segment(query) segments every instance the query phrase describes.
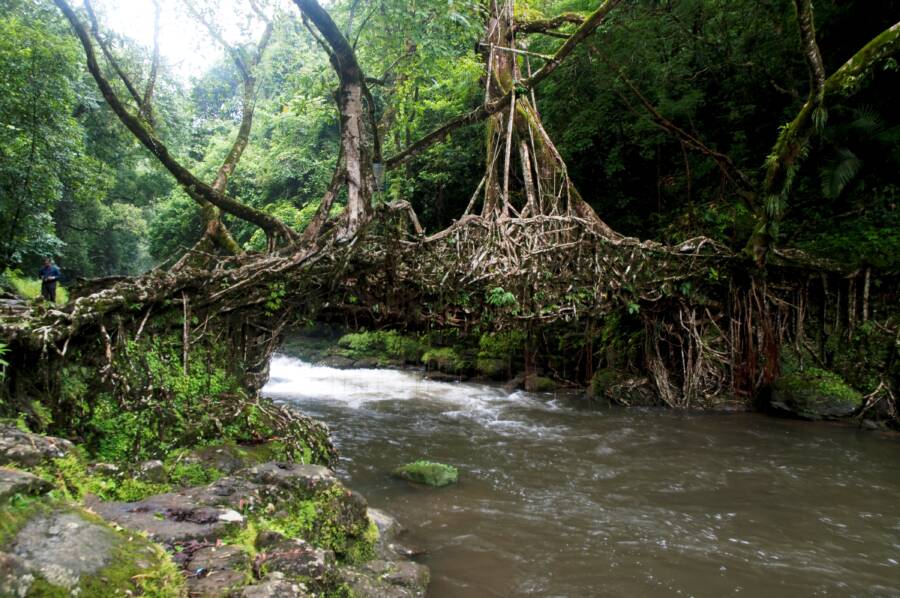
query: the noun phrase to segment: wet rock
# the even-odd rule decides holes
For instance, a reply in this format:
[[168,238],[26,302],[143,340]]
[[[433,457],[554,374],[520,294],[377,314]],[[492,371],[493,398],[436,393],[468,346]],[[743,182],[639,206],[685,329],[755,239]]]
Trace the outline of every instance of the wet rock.
[[417,461],[397,468],[391,473],[395,477],[415,483],[437,487],[445,486],[454,483],[458,481],[458,470],[452,466],[429,461]]
[[217,570],[201,575],[196,575],[188,578],[188,585],[189,593],[192,598],[224,598],[230,596],[246,584],[247,574],[231,570]]
[[279,572],[274,572],[267,575],[257,584],[245,587],[238,596],[241,598],[312,598],[312,594],[309,594],[305,585],[299,582],[291,581],[287,580],[284,574]]
[[506,392],[511,393],[521,389],[525,389],[525,381],[526,379],[524,374],[520,373],[506,382],[503,387]]
[[325,358],[318,362],[317,365],[339,369],[350,369],[354,367],[355,361],[349,358],[337,355],[333,355]]
[[[401,566],[397,563],[379,560],[368,563],[363,567],[344,566],[338,571],[339,580],[348,586],[356,598],[424,598],[429,578],[429,573],[427,567],[413,563],[405,563],[401,570]],[[422,585],[408,585],[418,583]]]
[[810,420],[833,419],[849,416],[861,406],[863,398],[861,394],[847,385],[837,374],[816,368],[808,368],[804,371],[787,374],[778,378],[772,388],[770,405],[776,412]]
[[4,501],[18,494],[25,495],[36,495],[43,494],[52,489],[52,484],[30,473],[4,467],[0,467],[0,501]]
[[38,574],[49,583],[70,590],[77,588],[82,576],[95,573],[111,562],[113,550],[120,541],[112,530],[100,524],[86,520],[80,514],[73,512],[57,512],[33,518],[19,531],[9,547],[9,552],[27,566],[29,570]]
[[392,563],[389,571],[382,573],[383,579],[393,585],[405,587],[415,591],[420,591],[424,594],[425,589],[429,583],[430,575],[429,569],[425,566],[411,561],[398,561]]
[[187,464],[198,464],[210,468],[214,468],[226,474],[232,474],[260,462],[249,452],[233,444],[226,444],[222,445],[203,447],[195,450],[185,456],[182,461]]
[[262,573],[280,572],[288,578],[303,578],[319,584],[324,583],[335,563],[335,554],[331,551],[315,547],[302,540],[290,540],[277,544],[258,556],[256,564],[258,570]]
[[192,503],[190,496],[177,493],[154,496],[134,503],[104,502],[90,498],[85,501],[99,515],[124,527],[136,531],[146,532],[150,538],[168,545],[193,541],[208,541],[223,537],[234,524],[228,521],[226,513],[233,510],[225,507],[200,505]]
[[606,368],[597,371],[592,378],[589,393],[590,398],[597,399],[604,399],[613,404],[629,407],[655,407],[663,404],[652,381],[644,376],[637,376],[625,371],[613,368]]
[[524,387],[526,391],[533,392],[549,392],[558,388],[558,384],[548,377],[535,375],[530,375],[525,377],[524,382]]
[[194,552],[186,568],[191,571],[209,571],[226,570],[249,571],[250,565],[249,555],[236,546],[230,545],[203,547]]
[[395,538],[403,531],[403,527],[395,517],[379,509],[373,508],[367,508],[367,516],[374,522],[379,532],[379,540],[385,542],[389,542]]
[[466,376],[459,374],[453,374],[434,370],[424,372],[423,377],[426,379],[439,382],[458,382],[466,378]]
[[873,431],[883,431],[889,429],[887,423],[883,421],[871,419],[863,419],[860,423],[860,427],[863,429]]
[[283,535],[277,532],[266,530],[268,531],[262,531],[257,534],[255,545],[258,550],[263,551],[276,545],[288,539]]
[[30,588],[35,581],[35,576],[27,567],[24,561],[20,558],[14,555],[0,552],[0,596],[9,596],[22,597],[26,596]]
[[63,439],[24,432],[12,425],[0,425],[0,465],[11,464],[26,467],[32,467],[51,459],[63,457],[74,449],[72,443]]
[[[182,489],[178,491],[150,497],[133,503],[107,502],[89,499],[89,504],[98,514],[129,529],[146,532],[154,539],[168,545],[197,541],[213,541],[223,537],[236,526],[244,526],[246,522],[241,512],[264,512],[277,514],[298,501],[310,499],[336,486],[343,488],[330,470],[318,465],[266,463],[220,479],[210,485]],[[348,529],[367,522],[365,511],[367,506],[363,498],[344,489],[336,498],[335,512],[340,519],[337,524]]]
[[162,461],[158,460],[149,460],[141,463],[137,466],[136,477],[147,482],[162,484],[168,482],[168,475]]
[[87,468],[88,473],[95,475],[99,475],[109,477],[118,476],[121,472],[120,468],[114,464],[98,462],[90,465]]

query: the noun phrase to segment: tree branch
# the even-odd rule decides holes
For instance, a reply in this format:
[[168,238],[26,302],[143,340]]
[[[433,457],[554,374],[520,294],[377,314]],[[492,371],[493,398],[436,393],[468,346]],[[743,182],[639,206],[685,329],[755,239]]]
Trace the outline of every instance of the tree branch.
[[585,19],[583,15],[576,13],[564,13],[555,17],[549,19],[529,20],[515,20],[513,26],[513,30],[518,33],[546,33],[557,29],[567,23],[580,25],[584,23]]
[[155,8],[154,21],[154,46],[150,72],[148,78],[143,97],[140,103],[140,114],[153,126],[154,122],[152,106],[152,100],[158,72],[160,57],[159,37],[161,6],[158,0],[153,0]]
[[793,121],[782,128],[766,164],[766,175],[763,185],[763,192],[766,206],[757,215],[759,222],[746,248],[759,265],[763,265],[771,243],[775,236],[793,181],[810,139],[822,122],[817,122],[817,109],[831,96],[850,96],[859,88],[859,84],[884,60],[900,53],[900,21],[874,38],[845,63],[819,87],[815,82],[817,68],[811,67],[814,85],[809,98]]
[[119,64],[113,55],[111,50],[100,34],[99,23],[90,0],[84,0],[84,5],[87,11],[91,24],[92,32],[99,45],[104,56],[119,78],[123,83],[138,107],[142,105],[143,98]]
[[[503,96],[489,103],[484,104],[466,114],[454,118],[388,159],[384,161],[387,168],[394,168],[420,153],[432,145],[441,141],[451,132],[468,125],[476,123],[508,106],[514,89]],[[600,6],[594,11],[541,68],[525,80],[518,82],[519,87],[528,90],[536,86],[554,71],[570,55],[577,45],[596,30],[613,8],[620,4],[622,0],[603,0]]]
[[67,18],[84,49],[88,68],[104,98],[118,118],[145,147],[159,160],[191,197],[198,201],[205,200],[227,213],[251,223],[263,229],[271,239],[278,236],[291,241],[296,240],[297,234],[285,224],[272,216],[233,199],[205,184],[178,162],[170,153],[168,149],[140,117],[129,112],[103,75],[99,67],[89,35],[66,0],[53,0]]

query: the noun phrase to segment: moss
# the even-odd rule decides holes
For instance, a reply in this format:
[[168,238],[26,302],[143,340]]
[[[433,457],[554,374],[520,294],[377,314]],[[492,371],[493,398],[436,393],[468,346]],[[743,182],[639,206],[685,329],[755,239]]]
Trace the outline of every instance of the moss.
[[399,467],[393,471],[393,475],[398,478],[417,483],[437,487],[445,486],[454,483],[458,481],[458,470],[452,466],[430,461],[421,460]]
[[804,370],[783,375],[774,384],[772,390],[772,405],[777,408],[810,419],[817,419],[847,416],[862,405],[863,395],[846,384],[840,376],[832,372],[816,368],[808,368]]
[[338,339],[339,355],[353,359],[372,359],[381,364],[389,364],[393,362],[408,363],[417,363],[423,351],[422,343],[417,338],[403,335],[396,331],[365,331],[347,334]]
[[199,463],[185,463],[177,462],[166,466],[167,475],[172,484],[181,487],[187,487],[204,485],[209,484],[221,478],[224,474],[215,467],[209,467]]
[[351,545],[345,556],[345,560],[350,563],[363,563],[376,557],[375,548],[380,536],[377,526],[373,520],[369,517],[369,523],[361,539]]
[[170,598],[186,595],[185,578],[168,554],[162,547],[137,534],[125,535],[119,532],[121,541],[114,550],[111,564],[92,575],[81,579],[79,587],[81,596],[123,595],[139,595],[151,598]]
[[93,574],[82,576],[76,589],[70,591],[55,585],[38,576],[30,587],[28,596],[50,597],[79,595],[84,596],[138,595],[153,598],[172,598],[186,595],[185,582],[183,575],[165,550],[142,535],[113,528],[105,521],[93,514],[52,498],[44,498],[19,502],[0,512],[0,548],[5,547],[30,520],[37,516],[61,510],[73,511],[83,519],[108,528],[115,538],[109,564]]
[[422,357],[422,361],[427,368],[453,374],[462,373],[467,369],[467,362],[459,355],[455,349],[448,347],[429,349]]
[[264,516],[252,517],[253,532],[236,532],[228,542],[246,546],[262,531],[273,531],[293,539],[302,539],[318,547],[334,551],[338,558],[346,562],[360,562],[374,557],[374,547],[378,537],[377,528],[366,514],[364,503],[357,502],[349,491],[339,483],[308,499],[294,502],[283,512],[272,517]]
[[551,378],[540,376],[528,376],[525,380],[525,389],[531,392],[549,392],[554,390],[559,386]]
[[54,459],[48,463],[31,468],[31,472],[54,484],[62,495],[72,500],[82,499],[86,494],[93,494],[103,500],[114,500],[131,502],[169,491],[172,487],[167,484],[152,483],[130,477],[119,478],[89,473],[81,456],[70,454],[60,458]]
[[502,359],[477,357],[476,362],[476,369],[479,374],[486,377],[497,379],[508,377],[509,373],[509,364],[508,360]]
[[56,502],[52,497],[46,498],[36,498],[16,496],[0,510],[0,552],[4,549],[12,540],[23,526],[31,519],[39,513],[48,511]]
[[623,372],[614,368],[605,368],[596,371],[591,379],[590,388],[592,396],[596,398],[603,397],[618,384],[624,380],[625,376]]

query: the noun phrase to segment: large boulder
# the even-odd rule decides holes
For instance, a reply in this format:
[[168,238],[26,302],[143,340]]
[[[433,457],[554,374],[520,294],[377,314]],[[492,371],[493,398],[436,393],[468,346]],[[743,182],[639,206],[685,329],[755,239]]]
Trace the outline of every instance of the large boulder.
[[72,451],[74,447],[71,442],[63,439],[25,432],[12,425],[0,424],[0,466],[9,464],[22,467],[32,467],[53,459],[63,457]]
[[775,412],[811,420],[835,419],[851,415],[862,406],[863,397],[860,393],[846,384],[841,377],[834,373],[816,368],[808,368],[804,370],[786,374],[777,379],[772,387],[770,405]]
[[0,549],[0,596],[80,595],[85,596],[139,595],[165,588],[177,596],[184,582],[161,549],[138,535],[121,533],[93,516],[77,509],[41,503],[36,503],[27,508],[4,513],[4,527],[14,529]]

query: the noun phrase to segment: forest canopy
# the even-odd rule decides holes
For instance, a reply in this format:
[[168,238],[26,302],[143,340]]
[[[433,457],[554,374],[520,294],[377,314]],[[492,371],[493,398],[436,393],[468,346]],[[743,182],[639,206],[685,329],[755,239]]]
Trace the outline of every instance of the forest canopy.
[[[612,228],[624,234],[672,243],[704,234],[738,251],[753,237],[758,215],[746,189],[762,186],[778,137],[815,92],[797,16],[799,0],[630,0],[621,3],[534,92],[534,102],[581,195]],[[43,256],[54,255],[69,277],[133,274],[177,260],[212,220],[114,115],[86,69],[84,52],[65,17],[51,0],[2,0],[0,47],[0,269],[34,270]],[[91,26],[101,68],[120,96],[153,96],[148,118],[173,157],[214,189],[247,123],[246,108],[251,106],[252,126],[221,186],[243,203],[300,231],[311,222],[341,156],[341,118],[334,101],[338,78],[320,38],[291,2],[159,1],[162,23],[178,18],[190,22],[198,42],[220,57],[189,75],[167,54],[109,29],[114,2],[72,3],[82,21]],[[809,137],[771,231],[776,244],[794,247],[852,268],[868,265],[893,273],[899,268],[900,117],[895,108],[900,74],[896,60],[888,58],[853,83],[853,92],[826,98],[827,119]],[[448,120],[478,108],[484,100],[482,43],[486,10],[482,2],[339,0],[325,8],[352,46],[367,80],[382,156],[391,157]],[[483,127],[468,125],[386,172],[375,201],[409,200],[428,232],[439,230],[461,215],[484,172],[486,141]],[[814,32],[828,76],[898,20],[900,2],[815,1]],[[595,1],[515,3],[517,21],[535,23],[560,14],[571,17],[528,38],[527,67],[537,69],[598,5]],[[226,213],[220,217],[238,250],[265,250],[266,231]],[[348,199],[343,190],[330,210],[334,215]]]

